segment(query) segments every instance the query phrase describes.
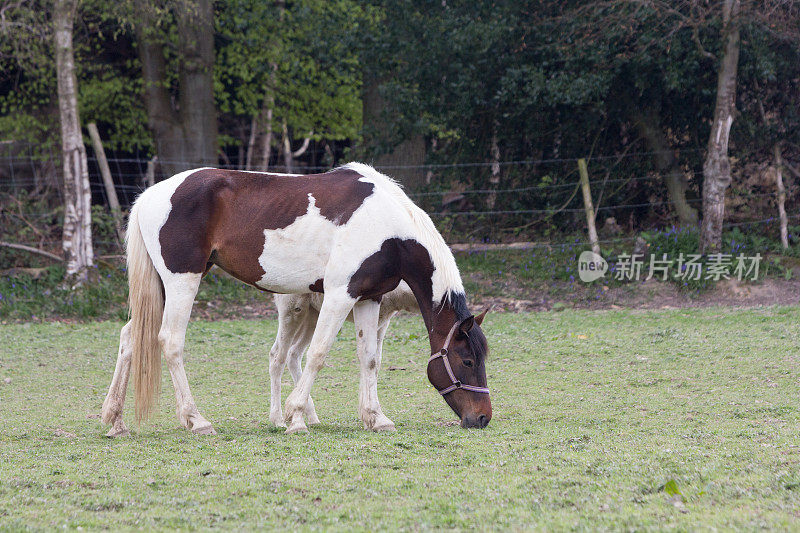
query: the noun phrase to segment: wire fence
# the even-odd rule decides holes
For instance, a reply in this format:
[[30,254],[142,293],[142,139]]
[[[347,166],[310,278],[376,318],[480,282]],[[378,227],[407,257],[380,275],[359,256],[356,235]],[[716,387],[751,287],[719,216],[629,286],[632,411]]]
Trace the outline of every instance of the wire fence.
[[[436,220],[503,225],[509,219],[509,225],[534,224],[560,217],[562,234],[584,231],[586,220],[576,215],[585,212],[577,178],[577,157],[564,157],[488,162],[435,163],[422,165],[389,165],[375,167],[391,175],[393,170],[414,170],[428,173],[428,181],[422,190],[412,190],[407,193]],[[647,159],[659,152],[631,152],[622,154],[593,156],[589,160],[592,171],[592,194],[596,197],[595,216],[617,217],[635,213],[670,212],[672,203],[663,184],[664,175],[652,170],[633,174],[615,167],[622,160]],[[60,170],[57,154],[28,151],[4,153],[0,144],[0,196],[22,192],[60,194]],[[33,247],[56,246],[58,237],[37,226],[58,226],[61,215],[58,208],[44,206],[38,210],[14,210],[12,206],[0,204],[0,240],[6,240],[6,229],[12,222],[19,226],[29,226],[28,234],[36,234],[37,240],[25,239],[16,243]],[[149,157],[113,156],[108,158],[115,189],[122,206],[129,206],[147,186]],[[762,216],[779,196],[769,187],[762,186],[735,193],[737,200],[748,208],[747,213],[726,222],[725,228],[763,226],[777,222],[777,217]],[[487,176],[498,167],[512,170],[504,173],[501,180],[507,186],[465,188],[453,185],[452,173],[472,169],[466,182],[487,183]],[[106,207],[109,203],[94,154],[90,151],[88,156],[91,193],[95,205]],[[95,244],[108,252],[120,249],[120,243],[108,232],[94,240]],[[786,206],[798,208],[797,188],[790,185],[787,189]],[[541,247],[569,245],[589,246],[589,241],[536,243]],[[617,244],[635,241],[636,236],[600,240],[601,245]],[[685,199],[687,205],[699,210],[703,201],[696,194]],[[296,170],[302,173],[312,173],[330,168],[306,165]],[[701,173],[701,168],[683,165],[684,176],[695,176]],[[274,165],[269,172],[279,172],[286,169]],[[217,167],[235,169],[238,165],[222,164]],[[800,211],[787,217],[791,220],[800,217]],[[184,160],[174,162],[191,168]],[[698,150],[683,150],[692,153]]]

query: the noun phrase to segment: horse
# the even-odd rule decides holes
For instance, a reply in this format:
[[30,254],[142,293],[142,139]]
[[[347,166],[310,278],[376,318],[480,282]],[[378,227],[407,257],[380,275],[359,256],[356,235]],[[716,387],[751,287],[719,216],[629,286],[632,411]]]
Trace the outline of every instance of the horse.
[[[323,293],[309,293],[307,294],[275,294],[274,300],[278,313],[278,330],[275,341],[269,353],[269,370],[271,383],[270,408],[269,420],[278,427],[285,427],[281,406],[281,381],[284,369],[288,365],[293,380],[296,384],[301,375],[301,362],[303,354],[309,344],[318,319],[323,300]],[[383,342],[391,319],[400,311],[405,311],[419,313],[419,306],[410,287],[402,280],[396,288],[381,297],[377,336],[377,360],[381,360]],[[313,401],[310,396],[304,412],[309,424],[318,424],[319,420]],[[352,312],[347,317],[347,321],[354,321]]]
[[129,433],[121,417],[130,370],[134,375],[136,420],[139,424],[150,415],[159,391],[162,350],[175,388],[177,416],[182,426],[196,434],[215,434],[213,426],[199,411],[190,390],[183,362],[185,336],[193,302],[202,278],[214,264],[241,281],[264,291],[285,294],[325,293],[308,350],[306,366],[285,403],[286,434],[309,431],[304,420],[313,383],[342,324],[351,311],[355,322],[360,366],[359,414],[365,428],[375,431],[395,431],[395,424],[383,413],[377,395],[378,349],[378,325],[381,298],[404,280],[415,296],[426,327],[432,352],[427,365],[427,378],[461,420],[462,427],[485,427],[493,416],[485,368],[488,345],[481,327],[485,312],[476,317],[469,311],[463,284],[453,255],[427,214],[412,202],[397,183],[366,164],[351,163],[322,174],[299,176],[204,168],[185,171],[145,189],[131,209],[126,236],[130,320],[120,331],[120,345],[114,373],[101,413],[101,421],[112,426],[108,436],[120,436]]

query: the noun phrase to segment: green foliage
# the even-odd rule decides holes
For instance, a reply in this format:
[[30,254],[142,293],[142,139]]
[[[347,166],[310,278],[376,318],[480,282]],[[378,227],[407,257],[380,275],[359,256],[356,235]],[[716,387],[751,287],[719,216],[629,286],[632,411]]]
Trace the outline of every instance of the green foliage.
[[[734,227],[727,231],[723,232],[721,254],[725,254],[734,260],[740,255],[749,258],[758,254],[762,257],[759,269],[759,279],[765,276],[772,275],[789,279],[792,275],[791,268],[782,264],[780,255],[795,257],[800,256],[800,246],[795,244],[785,251],[774,236],[767,236],[758,232],[756,227],[746,233],[738,227]],[[699,230],[695,228],[679,228],[673,227],[667,230],[661,231],[642,232],[641,236],[647,243],[646,259],[653,255],[660,260],[665,254],[670,263],[670,272],[676,272],[680,255],[687,258],[691,255],[699,254]],[[699,279],[670,277],[682,290],[692,292],[707,290],[714,286],[714,281],[707,279],[703,276]],[[703,273],[707,270],[710,260],[706,255],[699,259]]]
[[284,119],[298,138],[313,131],[315,138],[348,139],[356,137],[361,125],[360,70],[357,54],[353,46],[353,36],[364,16],[364,10],[359,3],[348,0],[335,1],[307,0],[289,3],[285,7],[277,3],[248,0],[231,0],[221,5],[216,18],[217,31],[223,44],[218,49],[215,69],[217,102],[222,112],[247,119],[261,113],[269,98],[273,99],[273,128],[278,129]]
[[82,287],[73,289],[63,283],[65,272],[63,266],[49,266],[35,277],[24,273],[0,278],[0,319],[33,321],[51,317],[74,318],[83,320],[101,318],[124,319],[127,313],[125,305],[126,292],[124,289],[126,282],[124,271],[113,267],[100,267],[91,271],[89,281]]

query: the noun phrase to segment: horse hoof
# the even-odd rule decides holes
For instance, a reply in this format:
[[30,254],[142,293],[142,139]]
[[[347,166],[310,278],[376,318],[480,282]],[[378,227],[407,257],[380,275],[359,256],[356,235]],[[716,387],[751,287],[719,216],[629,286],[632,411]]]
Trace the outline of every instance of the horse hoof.
[[270,415],[269,419],[271,423],[277,427],[285,428],[286,424],[284,419],[282,415]]
[[314,414],[315,415],[309,416],[308,424],[311,425],[317,425],[321,423],[318,417]]
[[377,425],[372,428],[372,431],[377,432],[397,432],[396,428],[394,424],[390,422],[391,423]]
[[193,434],[198,435],[216,435],[216,432],[211,425],[207,425],[209,426],[196,427],[191,430]]
[[286,429],[285,434],[288,435],[299,433],[308,433],[309,431],[305,424],[302,422],[292,424],[292,425]]
[[130,434],[129,430],[126,428],[124,428],[120,430],[114,429],[112,428],[105,436],[109,438],[116,438],[129,436]]

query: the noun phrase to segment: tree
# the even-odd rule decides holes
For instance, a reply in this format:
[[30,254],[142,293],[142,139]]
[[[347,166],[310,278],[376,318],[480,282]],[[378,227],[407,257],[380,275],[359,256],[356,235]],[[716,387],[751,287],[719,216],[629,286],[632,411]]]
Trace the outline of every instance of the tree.
[[704,175],[703,192],[703,218],[701,227],[700,246],[701,252],[718,251],[721,245],[725,203],[725,192],[731,182],[731,169],[728,154],[729,139],[736,107],[736,88],[740,46],[740,0],[725,0],[722,6],[722,54],[719,60],[716,101],[703,170]]
[[294,2],[249,0],[231,0],[221,5],[217,17],[217,30],[220,42],[216,62],[217,98],[221,111],[232,126],[229,130],[239,132],[240,143],[247,147],[245,158],[251,168],[266,170],[272,155],[279,151],[286,169],[293,167],[295,159],[309,147],[311,140],[326,141],[352,139],[357,137],[361,122],[360,81],[359,60],[354,41],[366,16],[364,8],[352,0],[299,0]]
[[52,18],[54,30],[54,44],[56,63],[58,94],[58,102],[61,130],[64,206],[63,245],[67,276],[81,283],[87,279],[88,270],[93,264],[93,256],[91,222],[91,198],[86,153],[81,134],[77,97],[77,81],[75,73],[72,32],[77,0],[55,0]]
[[[211,0],[169,0],[161,7],[154,1],[133,2],[133,22],[144,84],[145,106],[156,149],[162,169],[168,175],[199,165],[212,165],[218,162],[218,135],[217,114],[214,98],[214,20]],[[174,27],[178,42],[173,43],[170,31]],[[174,55],[169,55],[172,43],[177,51]],[[178,70],[175,75],[170,66]]]

